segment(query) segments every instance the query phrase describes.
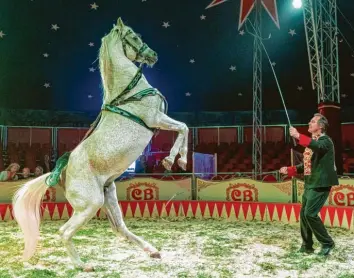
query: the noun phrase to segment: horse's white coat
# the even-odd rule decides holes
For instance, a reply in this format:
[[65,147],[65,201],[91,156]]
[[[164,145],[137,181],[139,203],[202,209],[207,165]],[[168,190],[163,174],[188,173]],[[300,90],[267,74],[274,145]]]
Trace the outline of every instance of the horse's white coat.
[[[74,209],[73,215],[60,229],[60,233],[69,256],[74,265],[90,271],[90,267],[84,265],[76,251],[72,242],[72,238],[76,232],[92,218],[101,207],[105,209],[114,231],[121,233],[130,240],[135,242],[153,257],[159,257],[160,255],[155,247],[129,231],[124,222],[117,198],[114,180],[124,172],[139,156],[144,150],[153,136],[153,132],[127,118],[111,112],[103,111],[98,125],[91,135],[77,146],[71,153],[67,167],[62,175],[61,184],[65,189],[66,198]],[[99,59],[101,73],[104,90],[103,105],[108,104],[119,95],[128,85],[135,75],[138,69],[132,61],[150,64],[157,62],[157,54],[149,48],[140,53],[143,42],[129,27],[125,26],[119,17],[115,27],[102,40]],[[147,96],[140,101],[127,103],[119,107],[141,118],[149,127],[177,131],[179,134],[169,156],[164,159],[164,165],[167,169],[171,168],[177,154],[180,153],[181,157],[178,161],[179,166],[185,169],[187,161],[188,128],[185,124],[169,118],[164,112],[165,108],[163,98],[159,95]],[[39,235],[40,213],[40,205],[41,199],[47,188],[45,181],[47,174],[27,183],[16,192],[14,199],[14,215],[24,234],[25,240],[24,258],[28,259],[34,254]],[[151,88],[151,86],[143,75],[141,81],[123,98],[125,99],[144,89]]]

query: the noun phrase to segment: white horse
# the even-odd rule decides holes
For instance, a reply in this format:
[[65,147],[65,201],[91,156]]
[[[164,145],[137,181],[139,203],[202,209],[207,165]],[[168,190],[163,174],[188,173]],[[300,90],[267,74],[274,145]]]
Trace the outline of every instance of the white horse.
[[[128,230],[124,222],[118,202],[114,180],[122,174],[142,153],[154,134],[154,128],[175,131],[179,133],[169,156],[164,159],[163,164],[166,169],[171,169],[177,154],[181,156],[178,160],[178,165],[185,170],[187,162],[188,129],[185,124],[174,120],[166,115],[167,104],[160,92],[152,87],[141,73],[141,64],[154,65],[157,61],[157,54],[146,45],[138,35],[119,18],[110,33],[103,38],[99,54],[99,62],[104,91],[102,110],[91,134],[72,151],[62,172],[57,172],[58,184],[64,188],[66,197],[73,209],[73,215],[59,230],[62,239],[73,264],[86,271],[92,271],[92,267],[82,262],[72,242],[72,238],[76,232],[92,218],[100,208],[104,209],[114,231],[122,233],[126,237],[139,245],[154,258],[160,258],[160,254],[156,248]],[[49,173],[28,182],[15,193],[13,204],[14,216],[22,230],[24,234],[25,247],[23,259],[28,260],[34,255],[38,240],[41,214],[40,210],[41,200],[49,185],[54,185],[49,181],[55,172],[50,175]],[[140,63],[140,67],[135,66],[134,61]]]

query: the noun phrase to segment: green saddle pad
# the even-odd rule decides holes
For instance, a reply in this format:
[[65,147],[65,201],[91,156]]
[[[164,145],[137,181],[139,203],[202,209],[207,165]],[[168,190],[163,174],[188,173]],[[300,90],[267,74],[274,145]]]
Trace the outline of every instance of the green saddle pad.
[[57,185],[59,182],[60,176],[62,172],[62,171],[68,163],[69,157],[71,153],[72,152],[65,152],[56,162],[56,163],[55,167],[51,173],[46,179],[45,181],[48,186],[51,187]]

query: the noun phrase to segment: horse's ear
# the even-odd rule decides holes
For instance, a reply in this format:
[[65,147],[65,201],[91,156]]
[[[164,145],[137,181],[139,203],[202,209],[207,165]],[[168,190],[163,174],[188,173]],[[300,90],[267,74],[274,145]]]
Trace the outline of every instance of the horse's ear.
[[117,21],[117,26],[119,29],[123,29],[125,25],[124,24],[120,16]]

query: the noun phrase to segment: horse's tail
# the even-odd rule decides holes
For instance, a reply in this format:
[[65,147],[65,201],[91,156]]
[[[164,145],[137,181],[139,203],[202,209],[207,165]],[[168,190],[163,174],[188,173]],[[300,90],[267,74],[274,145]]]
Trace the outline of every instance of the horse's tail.
[[39,232],[41,213],[40,207],[43,195],[44,195],[48,187],[45,182],[45,179],[49,176],[50,172],[35,179],[29,181],[22,186],[19,190],[15,192],[13,199],[13,207],[14,217],[18,223],[24,235],[25,247],[23,255],[23,260],[28,260],[34,255],[39,237]]

